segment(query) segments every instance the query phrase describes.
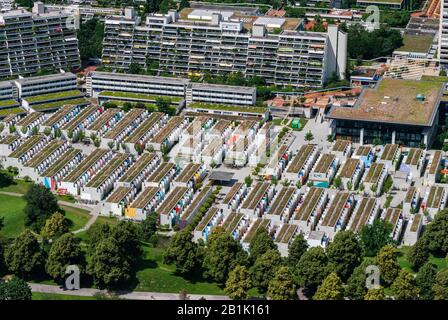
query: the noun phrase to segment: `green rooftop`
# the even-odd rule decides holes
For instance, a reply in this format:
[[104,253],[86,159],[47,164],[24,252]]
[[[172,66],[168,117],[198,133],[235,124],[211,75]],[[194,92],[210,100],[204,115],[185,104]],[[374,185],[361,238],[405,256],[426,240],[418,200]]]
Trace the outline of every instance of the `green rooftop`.
[[4,109],[0,110],[0,117],[5,117],[14,114],[20,114],[25,113],[27,112],[23,109],[18,107],[19,108],[14,108]]
[[14,100],[10,99],[12,100],[4,100],[0,101],[0,108],[6,108],[10,107],[17,106],[19,105],[18,101]]
[[110,91],[102,91],[104,92],[100,92],[99,97],[105,97],[122,98],[151,101],[155,101],[159,98],[162,98],[171,99],[172,102],[179,102],[183,99],[181,97],[171,96],[165,96],[153,95],[137,93],[128,92]]
[[37,111],[41,111],[55,109],[63,107],[65,105],[77,105],[88,104],[89,102],[87,99],[83,98],[77,98],[79,99],[75,99],[63,100],[54,102],[32,105],[31,108]]
[[67,98],[72,98],[85,96],[78,90],[70,90],[72,91],[67,91],[57,92],[41,95],[33,96],[25,98],[24,99],[29,103],[37,103],[46,101],[57,100],[67,100]]
[[403,46],[395,50],[396,51],[410,52],[423,53],[428,53],[430,49],[433,42],[434,36],[430,35],[416,35],[404,34],[403,37]]
[[263,114],[267,112],[267,108],[262,107],[244,106],[227,105],[215,104],[195,103],[191,103],[187,106],[190,108],[198,109],[219,110],[235,112],[254,113]]

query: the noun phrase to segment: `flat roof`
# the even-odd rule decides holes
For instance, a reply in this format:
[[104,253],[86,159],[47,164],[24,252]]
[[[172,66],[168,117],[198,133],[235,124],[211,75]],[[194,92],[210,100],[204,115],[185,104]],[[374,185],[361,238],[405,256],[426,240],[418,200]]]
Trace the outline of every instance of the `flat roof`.
[[155,83],[161,83],[177,85],[186,85],[190,81],[187,79],[168,77],[153,76],[139,75],[128,74],[108,72],[93,71],[89,74],[93,79],[96,77],[102,77],[109,80],[111,79],[116,80],[124,81],[128,80],[133,81],[137,81]]
[[350,193],[348,192],[344,192],[338,191],[337,193],[331,202],[331,203],[327,212],[323,220],[322,225],[323,226],[335,227],[344,210],[346,207],[347,202],[349,199]]
[[279,216],[284,212],[284,210],[297,189],[296,187],[283,187],[280,191],[277,196],[272,203],[269,213],[269,214]]
[[350,227],[351,232],[352,231],[359,232],[366,224],[376,204],[376,200],[375,198],[363,197],[361,201],[360,201],[357,209],[354,215],[353,216],[353,221]]
[[421,34],[417,35],[405,34],[401,37],[403,37],[403,46],[394,51],[407,52],[424,53],[428,53],[431,48],[434,39],[434,35]]
[[228,172],[215,170],[210,173],[209,178],[211,180],[225,181],[226,182],[231,181],[234,175],[234,173],[232,172]]
[[441,200],[442,202],[442,197],[445,192],[445,188],[440,186],[432,186],[430,189],[426,203],[427,208],[436,208],[436,209],[440,208]]
[[192,89],[195,90],[213,91],[218,92],[240,93],[248,94],[252,95],[256,93],[256,88],[254,87],[239,86],[223,85],[218,84],[198,83],[192,83]]
[[[364,88],[354,107],[332,107],[328,116],[333,119],[376,122],[382,122],[394,124],[402,124],[424,126],[431,126],[434,120],[435,116],[442,94],[444,86],[442,83],[427,81],[422,81],[395,79],[383,79],[373,88]],[[425,100],[419,101],[416,95],[423,95]]]
[[352,178],[353,174],[355,173],[356,169],[360,163],[360,159],[350,158],[349,157],[342,167],[340,174],[340,177],[343,178]]
[[298,210],[294,218],[295,220],[304,221],[308,221],[311,215],[315,209],[317,204],[318,204],[319,200],[324,193],[325,192],[323,188],[311,187],[304,200],[302,204]]
[[49,81],[62,80],[70,78],[72,78],[76,81],[76,75],[72,73],[68,72],[64,73],[60,73],[42,76],[32,77],[23,78],[19,79],[15,79],[14,81],[22,85],[25,85],[39,83]]

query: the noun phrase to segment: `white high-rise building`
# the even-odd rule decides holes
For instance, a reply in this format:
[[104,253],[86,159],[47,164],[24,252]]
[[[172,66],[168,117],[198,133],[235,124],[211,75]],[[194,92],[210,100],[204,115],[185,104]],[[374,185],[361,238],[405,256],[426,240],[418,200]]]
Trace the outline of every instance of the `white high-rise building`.
[[448,0],[442,0],[441,3],[440,17],[439,34],[439,53],[440,65],[442,69],[448,69]]

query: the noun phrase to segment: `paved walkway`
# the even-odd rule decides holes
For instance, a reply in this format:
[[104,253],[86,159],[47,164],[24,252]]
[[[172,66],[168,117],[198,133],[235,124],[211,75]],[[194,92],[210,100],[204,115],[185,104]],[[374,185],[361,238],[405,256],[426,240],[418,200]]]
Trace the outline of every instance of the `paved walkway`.
[[[107,291],[103,290],[88,288],[82,288],[79,290],[67,290],[58,286],[41,284],[29,283],[30,286],[33,292],[70,295],[77,296],[94,296],[99,294],[103,294],[107,295]],[[145,292],[131,291],[133,292],[117,292],[118,298],[132,300],[179,300],[179,294],[173,293]],[[189,300],[198,300],[204,298],[207,300],[229,300],[228,296],[210,295],[205,295],[187,294]]]

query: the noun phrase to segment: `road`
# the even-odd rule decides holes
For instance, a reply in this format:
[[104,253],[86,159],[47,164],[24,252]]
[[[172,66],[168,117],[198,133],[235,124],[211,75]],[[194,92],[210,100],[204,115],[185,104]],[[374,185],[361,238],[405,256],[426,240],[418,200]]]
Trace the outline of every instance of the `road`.
[[[29,283],[32,291],[35,292],[55,294],[60,294],[78,296],[94,296],[99,294],[103,294],[107,295],[107,291],[103,290],[87,288],[82,288],[79,290],[67,290],[58,286],[41,284]],[[117,292],[118,298],[122,299],[133,300],[179,300],[179,294],[173,293],[145,292],[131,291],[133,292]],[[211,295],[207,295],[187,294],[188,300],[199,300],[203,298],[207,300],[229,300],[228,296]]]

